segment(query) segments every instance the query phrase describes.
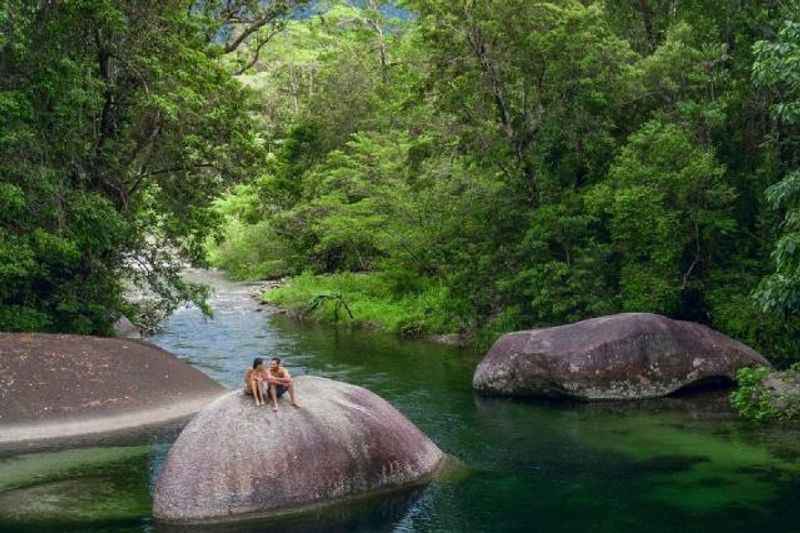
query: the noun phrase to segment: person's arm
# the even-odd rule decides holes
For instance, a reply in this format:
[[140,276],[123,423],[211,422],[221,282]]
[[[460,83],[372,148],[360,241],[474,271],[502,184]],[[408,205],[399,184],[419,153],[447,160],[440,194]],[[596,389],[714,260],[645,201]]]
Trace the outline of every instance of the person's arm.
[[292,383],[292,379],[288,371],[284,368],[282,373],[282,377],[278,378],[278,383],[279,383],[283,385],[288,385]]

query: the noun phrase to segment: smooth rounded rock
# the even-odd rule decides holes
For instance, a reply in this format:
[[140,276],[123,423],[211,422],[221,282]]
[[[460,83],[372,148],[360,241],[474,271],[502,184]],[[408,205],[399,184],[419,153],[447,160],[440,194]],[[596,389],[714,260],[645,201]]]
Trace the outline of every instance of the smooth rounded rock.
[[473,380],[473,387],[479,392],[498,395],[559,397],[583,399],[634,399],[664,396],[690,385],[716,380],[734,380],[738,368],[770,364],[762,356],[747,346],[707,327],[696,323],[672,320],[659,315],[643,313],[625,313],[581,321],[570,325],[511,333],[503,336],[497,341],[477,368]]
[[798,418],[797,412],[800,407],[800,373],[796,370],[791,369],[783,371],[773,371],[764,378],[761,383],[763,387],[763,395],[760,399],[766,401],[779,417]]
[[7,453],[52,448],[131,442],[164,430],[178,428],[207,403],[225,393],[226,389],[198,370],[186,364],[170,353],[151,344],[138,340],[70,335],[12,333],[0,333],[0,452]]
[[157,482],[154,497],[154,517],[166,522],[204,522],[259,515],[267,516],[301,511],[322,505],[423,484],[431,479],[444,459],[444,454],[429,438],[387,402],[364,388],[318,377],[302,376],[295,379],[301,408],[292,407],[284,395],[276,415],[269,406],[256,407],[252,399],[240,391],[232,392],[209,405],[187,425],[171,449]]
[[127,317],[123,315],[114,323],[113,327],[114,335],[118,337],[121,337],[137,339],[142,337],[142,329],[131,322]]

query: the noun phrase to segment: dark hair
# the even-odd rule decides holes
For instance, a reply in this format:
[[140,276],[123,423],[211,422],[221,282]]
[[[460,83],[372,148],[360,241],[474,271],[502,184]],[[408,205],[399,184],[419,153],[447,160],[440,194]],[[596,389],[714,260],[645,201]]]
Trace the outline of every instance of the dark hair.
[[274,357],[270,360],[275,361],[279,364],[281,363],[281,359],[278,357]]
[[263,364],[264,359],[260,357],[256,357],[253,362],[253,369],[256,369],[259,365]]

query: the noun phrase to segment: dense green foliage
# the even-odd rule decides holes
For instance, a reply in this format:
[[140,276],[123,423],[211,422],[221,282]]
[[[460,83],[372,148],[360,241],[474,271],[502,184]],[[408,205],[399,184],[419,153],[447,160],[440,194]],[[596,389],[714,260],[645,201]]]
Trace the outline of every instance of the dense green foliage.
[[[0,3],[0,294],[0,330],[36,330],[105,333],[123,311],[143,321],[145,308],[154,320],[184,300],[203,303],[205,289],[183,282],[178,273],[183,261],[203,261],[204,242],[220,218],[210,203],[234,181],[258,173],[266,156],[262,133],[252,113],[254,101],[230,71],[238,45],[280,26],[293,2],[215,1],[141,2],[137,0],[74,0],[55,2],[9,0]],[[145,292],[145,299],[131,297],[131,286]]]
[[770,109],[776,123],[776,132],[769,140],[775,150],[781,154],[779,171],[783,176],[781,180],[768,188],[766,194],[768,202],[775,208],[784,212],[783,231],[777,242],[774,257],[777,264],[776,272],[766,278],[759,291],[759,297],[766,308],[796,314],[800,309],[800,152],[800,79],[800,22],[787,21],[781,29],[775,42],[758,42],[755,47],[754,80],[758,86],[772,90],[774,99]]
[[[501,1],[383,0],[313,2],[297,16],[288,17],[302,0],[227,0],[148,3],[122,0],[7,1],[0,6],[0,273],[0,329],[104,332],[119,313],[141,314],[148,304],[158,317],[183,300],[203,301],[203,289],[180,281],[180,264],[208,259],[240,279],[307,274],[281,294],[289,301],[317,291],[348,297],[357,318],[403,333],[470,332],[487,341],[510,329],[556,324],[619,311],[649,311],[705,323],[752,345],[782,365],[800,355],[800,145],[800,5],[794,0]],[[152,305],[130,297],[129,286],[145,290]]]
[[[458,325],[448,322],[450,316],[444,312],[448,303],[446,287],[433,285],[413,291],[398,291],[394,281],[384,273],[361,273],[343,272],[338,274],[322,275],[304,274],[295,277],[286,285],[270,290],[265,296],[266,301],[287,308],[304,317],[310,315],[315,319],[336,323],[345,323],[359,327],[376,328],[405,336],[417,336],[425,332],[451,331]],[[318,300],[321,295],[326,298]]]
[[[243,208],[228,220],[228,230],[237,239],[262,223],[265,245],[252,233],[241,245],[266,251],[255,262],[282,261],[280,273],[311,272],[280,295],[288,301],[345,279],[353,307],[361,300],[356,285],[362,281],[371,301],[416,301],[435,287],[441,296],[430,300],[415,332],[470,331],[486,341],[509,329],[562,323],[619,311],[647,311],[703,322],[756,347],[780,364],[800,356],[797,186],[800,38],[797,2],[717,1],[578,2],[409,0],[403,4],[412,17],[394,18],[384,2],[373,0],[357,5],[345,2],[326,3],[318,15],[290,22],[242,79],[257,90],[262,102],[261,118],[269,133],[271,158],[262,176],[232,194]],[[242,250],[214,248],[219,265]],[[376,279],[387,290],[373,291]],[[348,278],[345,272],[372,273]]]
[[287,251],[281,240],[276,237],[269,220],[248,220],[246,216],[250,209],[248,198],[250,185],[239,185],[234,190],[233,194],[217,199],[214,204],[215,210],[222,215],[225,230],[223,239],[220,234],[208,239],[209,262],[222,269],[233,279],[259,279],[280,277],[288,272],[284,257]]

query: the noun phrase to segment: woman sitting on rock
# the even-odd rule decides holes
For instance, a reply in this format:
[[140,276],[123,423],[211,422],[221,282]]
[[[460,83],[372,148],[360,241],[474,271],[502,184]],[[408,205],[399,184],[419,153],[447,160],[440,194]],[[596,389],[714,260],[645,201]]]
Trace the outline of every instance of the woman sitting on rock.
[[266,370],[263,365],[263,359],[257,356],[253,362],[252,368],[246,370],[244,379],[245,383],[245,394],[253,396],[257,407],[267,403],[264,399],[262,387],[264,387],[269,378]]

